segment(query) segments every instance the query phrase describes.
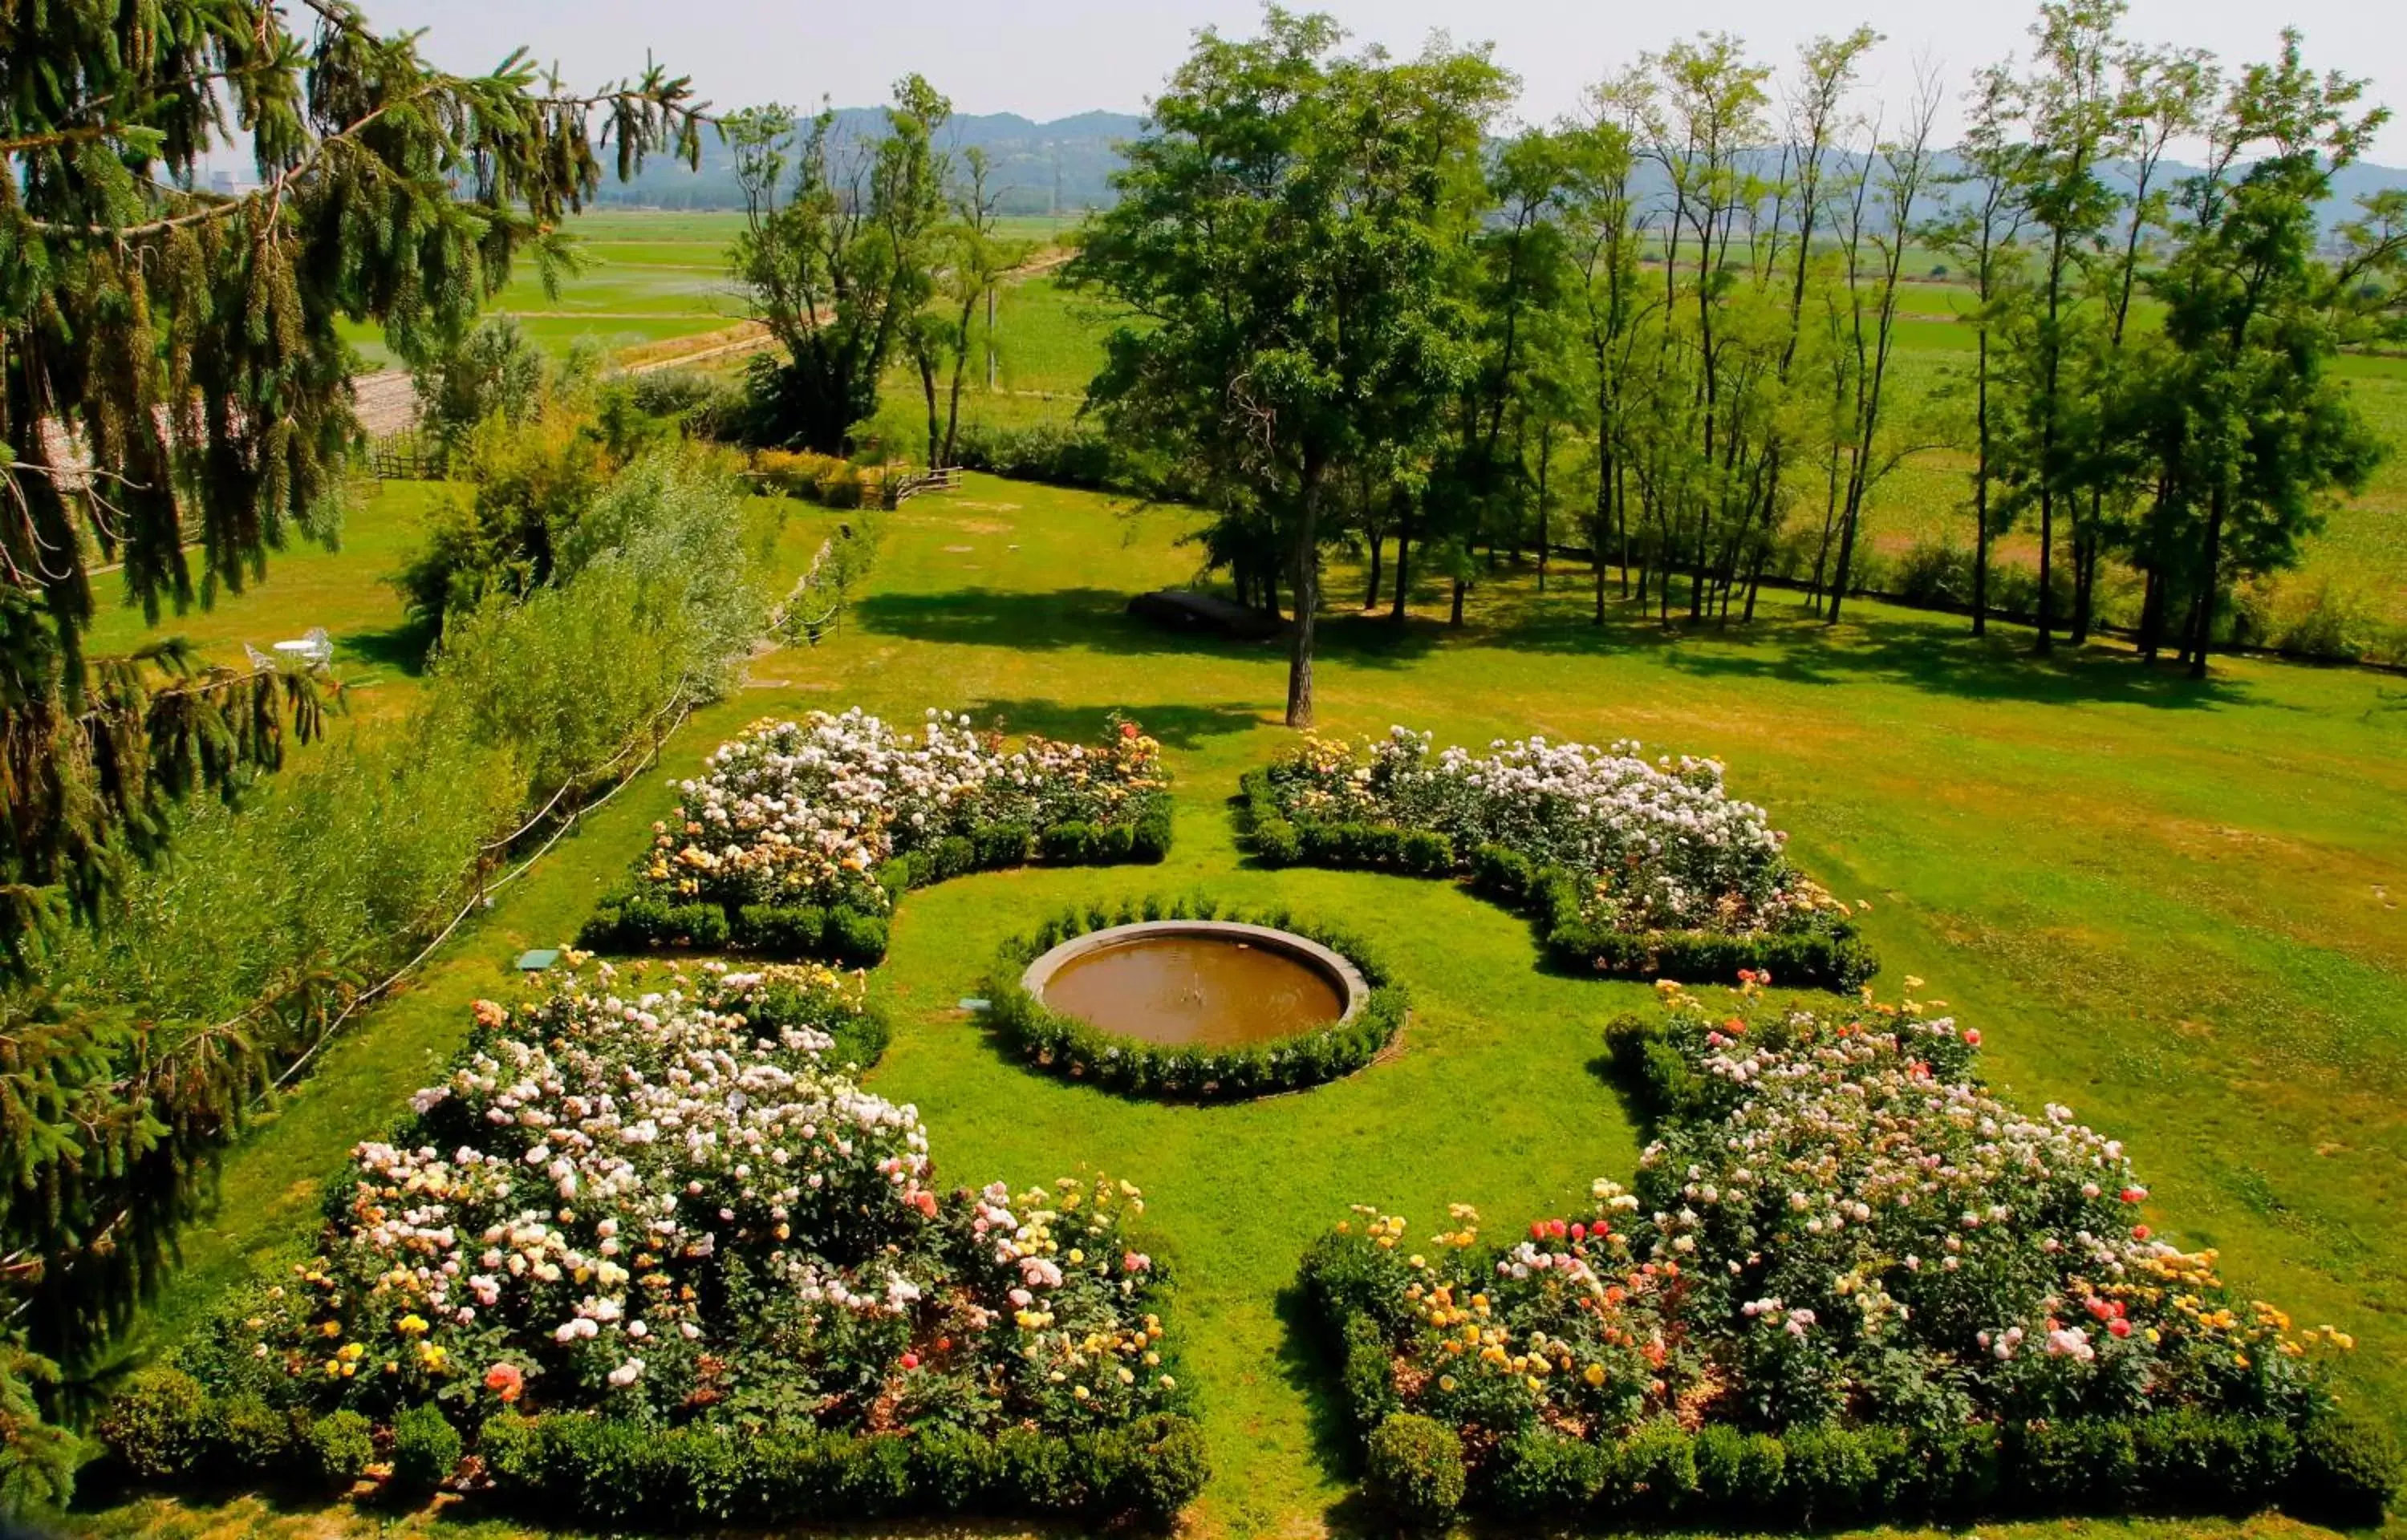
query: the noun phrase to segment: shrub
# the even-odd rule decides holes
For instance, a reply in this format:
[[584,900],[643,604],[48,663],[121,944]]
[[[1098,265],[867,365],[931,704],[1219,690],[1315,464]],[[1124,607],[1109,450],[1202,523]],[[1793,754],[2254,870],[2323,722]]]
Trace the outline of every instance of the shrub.
[[1541,1522],[1561,1521],[1582,1516],[1597,1499],[1606,1478],[1606,1454],[1600,1446],[1539,1426],[1522,1430],[1497,1448],[1488,1504],[1501,1512]]
[[1744,1524],[1774,1523],[1783,1512],[1787,1450],[1779,1438],[1762,1434],[1747,1434],[1726,1424],[1714,1424],[1699,1430],[1692,1447],[1699,1499],[1710,1511],[1727,1520]]
[[813,906],[743,905],[732,931],[736,940],[748,951],[783,959],[797,960],[823,954],[830,916],[826,910]]
[[231,1471],[263,1476],[288,1467],[301,1448],[305,1430],[297,1426],[290,1411],[271,1406],[259,1394],[244,1392],[226,1398],[215,1406],[214,1450]]
[[427,1496],[449,1477],[459,1463],[463,1450],[461,1435],[434,1405],[426,1403],[404,1408],[392,1420],[392,1485],[399,1495],[411,1498]]
[[1371,1435],[1366,1452],[1363,1481],[1368,1495],[1408,1526],[1442,1528],[1454,1515],[1465,1496],[1466,1472],[1461,1440],[1455,1431],[1429,1418],[1410,1413],[1394,1413],[1384,1419]]
[[2368,1527],[2380,1524],[2400,1480],[2400,1455],[2395,1441],[2380,1426],[2327,1411],[2308,1420],[2299,1431],[2290,1507],[2300,1517],[2341,1527]]
[[1069,864],[1088,864],[1097,857],[1098,831],[1090,825],[1080,822],[1067,822],[1046,828],[1039,839],[1040,849],[1046,859]]
[[330,1486],[347,1487],[360,1479],[375,1457],[373,1425],[363,1413],[345,1407],[318,1418],[310,1426],[307,1437],[308,1453],[315,1474]]
[[207,1392],[193,1376],[173,1367],[152,1367],[135,1372],[106,1407],[93,1429],[131,1476],[145,1482],[168,1482],[191,1473],[210,1450],[212,1422]]
[[1158,1524],[1167,1524],[1204,1490],[1211,1470],[1203,1428],[1190,1418],[1156,1414],[1108,1435],[1117,1443],[1111,1478],[1103,1485],[1107,1508]]
[[1267,819],[1256,824],[1252,829],[1251,840],[1254,854],[1261,865],[1275,868],[1290,867],[1301,862],[1303,853],[1297,827],[1286,819]]
[[872,968],[884,959],[889,946],[889,925],[886,917],[847,909],[830,911],[826,932],[828,953],[835,959],[849,966]]

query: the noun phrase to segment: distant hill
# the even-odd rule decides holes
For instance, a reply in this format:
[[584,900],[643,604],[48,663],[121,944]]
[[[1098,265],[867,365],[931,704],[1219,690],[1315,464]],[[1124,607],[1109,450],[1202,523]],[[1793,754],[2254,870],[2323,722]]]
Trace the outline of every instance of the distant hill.
[[[1096,110],[1043,123],[1011,113],[956,116],[939,133],[939,143],[947,149],[984,148],[995,165],[990,186],[1000,194],[1000,211],[1008,214],[1047,214],[1107,206],[1113,199],[1106,178],[1121,164],[1118,144],[1138,134],[1146,120],[1141,116]],[[742,204],[726,146],[706,135],[700,172],[657,162],[629,184],[606,183],[601,196],[604,204],[697,210],[739,207]],[[882,109],[855,107],[836,111],[836,133],[859,140],[874,140],[885,131]]]
[[[1118,146],[1141,133],[1147,120],[1142,115],[1095,110],[1042,123],[1012,113],[959,116],[948,121],[938,139],[947,148],[984,148],[995,163],[994,188],[1001,195],[1001,211],[1009,214],[1065,213],[1107,206],[1114,201],[1107,178],[1122,163]],[[700,172],[657,162],[630,184],[606,183],[600,197],[605,204],[698,210],[739,207],[741,200],[725,146],[706,137]],[[2335,195],[2322,209],[2327,229],[2352,216],[2358,197],[2383,189],[2407,189],[2407,170],[2362,163],[2347,167],[2335,177]],[[873,141],[885,132],[881,108],[837,108],[837,132],[859,141]],[[1779,169],[1776,150],[1760,151],[1762,174],[1772,176]],[[2166,186],[2193,170],[2175,163],[2158,174]],[[1659,175],[1640,179],[1650,196],[1668,191]],[[1927,207],[1935,214],[1947,194],[1936,182]],[[1953,155],[1942,153],[1935,167],[1943,176],[1957,168]]]

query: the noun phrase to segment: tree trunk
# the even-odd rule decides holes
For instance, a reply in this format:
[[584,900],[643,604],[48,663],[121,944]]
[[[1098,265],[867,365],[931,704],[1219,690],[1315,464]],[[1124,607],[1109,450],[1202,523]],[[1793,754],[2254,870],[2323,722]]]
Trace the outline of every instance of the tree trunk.
[[2137,646],[2144,662],[2152,664],[2156,661],[2161,641],[2164,597],[2164,585],[2158,572],[2152,565],[2144,572],[2144,586]]
[[1972,633],[1977,638],[1986,635],[1990,537],[1988,505],[1990,472],[1990,424],[1988,409],[1988,340],[1986,322],[1978,337],[1976,419],[1977,438],[1974,510],[1976,521],[1972,604]]
[[1456,575],[1452,580],[1451,602],[1449,626],[1460,627],[1463,624],[1465,596],[1468,585],[1464,578]]
[[2095,576],[2102,544],[2100,531],[2103,494],[2093,493],[2090,509],[2074,536],[2075,592],[2069,641],[2076,647],[2087,644],[2092,628]]
[[1293,728],[1310,728],[1315,719],[1313,668],[1314,631],[1318,600],[1318,516],[1325,468],[1309,462],[1305,468],[1303,501],[1295,533],[1291,580],[1294,616],[1291,631],[1290,665],[1285,724]]
[[1410,584],[1409,547],[1412,531],[1412,501],[1408,495],[1399,495],[1394,570],[1390,579],[1392,595],[1390,619],[1400,624],[1407,618]]
[[2219,594],[2220,546],[2228,505],[2228,491],[2219,478],[2210,503],[2210,513],[2196,600],[2197,607],[2190,651],[2189,678],[2202,681],[2206,676],[2213,625]]
[[2044,656],[2053,650],[2052,628],[2054,619],[2052,587],[2054,519],[2052,492],[2043,484],[2040,501],[2041,521],[2041,542],[2039,557],[2039,586],[2036,602],[2037,631],[2033,651]]
[[942,442],[942,430],[939,414],[939,395],[935,374],[933,348],[919,351],[918,364],[922,385],[925,404],[928,445],[928,465],[932,470],[938,464]]
[[1369,569],[1366,594],[1362,608],[1367,611],[1376,608],[1382,579],[1382,565],[1385,543],[1381,532],[1369,530]]

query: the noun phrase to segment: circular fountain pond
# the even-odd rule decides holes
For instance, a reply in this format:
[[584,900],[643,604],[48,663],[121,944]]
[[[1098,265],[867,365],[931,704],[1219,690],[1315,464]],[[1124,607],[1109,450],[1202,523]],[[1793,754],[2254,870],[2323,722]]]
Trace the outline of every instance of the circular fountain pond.
[[1330,948],[1289,932],[1228,921],[1172,920],[1119,925],[1075,937],[1038,957],[1022,975],[1022,986],[1052,1011],[1118,1036],[1167,1047],[1237,1048],[1292,1037],[1353,1018],[1363,1007],[1371,987],[1359,968]]

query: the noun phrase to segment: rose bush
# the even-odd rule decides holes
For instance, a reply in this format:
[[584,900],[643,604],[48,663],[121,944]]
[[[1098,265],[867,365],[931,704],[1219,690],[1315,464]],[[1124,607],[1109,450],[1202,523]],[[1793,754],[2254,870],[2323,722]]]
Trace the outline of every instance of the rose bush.
[[[2148,1195],[2121,1145],[2056,1105],[2028,1115],[1987,1092],[1976,1073],[1978,1036],[1930,1001],[1816,1011],[1774,1008],[1754,982],[1714,1000],[1667,983],[1659,1019],[1625,1018],[1610,1034],[1617,1066],[1638,1081],[1659,1124],[1631,1192],[1601,1180],[1588,1212],[1538,1222],[1503,1246],[1481,1240],[1475,1213],[1459,1207],[1439,1232],[1415,1238],[1403,1219],[1363,1208],[1313,1252],[1305,1276],[1341,1349],[1347,1401],[1364,1435],[1397,1413],[1430,1417],[1459,1432],[1477,1475],[1502,1493],[1536,1479],[1524,1464],[1564,1439],[1622,1452],[1645,1439],[1851,1429],[1849,1449],[1917,1461],[1982,1429],[2000,1450],[2030,1451],[2030,1428],[2104,1428],[2133,1458],[2198,1459],[2188,1429],[2263,1441],[2269,1473],[2234,1500],[2270,1501],[2334,1414],[2321,1357],[2354,1345],[2329,1325],[2301,1331],[2281,1309],[2229,1288],[2212,1251],[2186,1252],[2154,1235],[2142,1211]],[[2109,1490],[2092,1505],[2111,1509],[2136,1498]]]
[[1872,975],[1877,961],[1855,936],[1847,908],[1786,859],[1786,840],[1760,808],[1728,796],[1717,761],[1688,757],[1647,760],[1628,742],[1603,749],[1535,738],[1494,744],[1485,757],[1454,747],[1431,757],[1430,735],[1394,727],[1385,739],[1347,743],[1315,738],[1245,783],[1251,846],[1263,863],[1381,868],[1425,875],[1470,875],[1477,891],[1531,913],[1558,965],[1584,970],[1727,981],[1740,968],[1774,969],[1792,982],[1851,989]]
[[1648,761],[1632,742],[1602,749],[1534,738],[1493,744],[1485,757],[1455,746],[1431,757],[1431,735],[1396,727],[1385,738],[1350,744],[1314,738],[1266,772],[1274,801],[1289,820],[1396,827],[1443,833],[1461,857],[1483,846],[1502,846],[1538,867],[1560,867],[1580,874],[1590,884],[1583,901],[1589,919],[1623,930],[1708,928],[1730,932],[1782,929],[1841,906],[1785,859],[1786,835],[1772,827],[1764,809],[1728,796],[1718,761],[1686,756]]
[[1164,1351],[1158,1273],[1121,1228],[1144,1205],[1135,1188],[1098,1177],[1025,1192],[940,1188],[918,1111],[864,1091],[852,1078],[848,1048],[871,1041],[859,980],[820,968],[613,968],[604,963],[516,1006],[478,1001],[472,1038],[447,1076],[413,1096],[411,1120],[392,1137],[363,1142],[331,1192],[317,1252],[238,1293],[181,1365],[223,1404],[258,1405],[305,1422],[349,1411],[385,1430],[415,1407],[435,1406],[463,1429],[498,1414],[584,1412],[654,1429],[714,1426],[742,1436],[797,1427],[861,1434],[1109,1432],[1181,1406]]
[[761,721],[714,753],[703,775],[677,783],[681,802],[660,823],[631,883],[605,897],[579,940],[596,950],[633,952],[675,945],[706,953],[734,947],[779,957],[824,957],[863,967],[883,959],[889,911],[904,891],[975,870],[1018,866],[1034,858],[1074,865],[1161,860],[1171,844],[1170,806],[1159,744],[1133,723],[1117,718],[1103,742],[1090,746],[1032,736],[1012,748],[999,733],[975,729],[966,716],[931,710],[919,734],[901,733],[857,709],[839,715],[815,712],[803,722]]
[[999,733],[977,731],[966,716],[931,709],[919,734],[902,733],[856,708],[840,715],[814,712],[803,722],[759,723],[713,754],[704,775],[679,783],[682,804],[659,827],[643,877],[667,892],[725,903],[805,903],[876,910],[889,901],[871,873],[890,859],[990,826],[1037,832],[1061,824],[1132,825],[1166,784],[1158,744],[1131,723],[1121,723],[1095,747],[1033,737],[1012,750]]

